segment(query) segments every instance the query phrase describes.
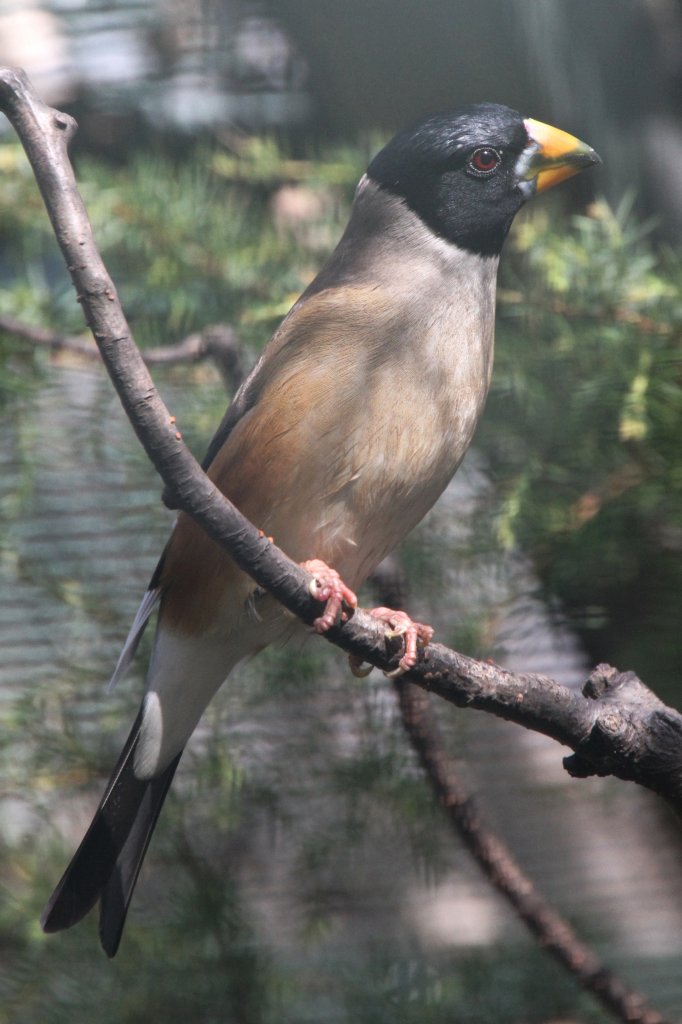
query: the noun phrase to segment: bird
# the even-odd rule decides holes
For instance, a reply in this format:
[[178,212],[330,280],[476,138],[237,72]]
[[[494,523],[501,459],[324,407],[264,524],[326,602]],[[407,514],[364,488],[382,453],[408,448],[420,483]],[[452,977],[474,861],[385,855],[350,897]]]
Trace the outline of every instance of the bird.
[[[260,529],[313,574],[312,592],[325,606],[314,627],[324,633],[338,617],[353,614],[357,588],[425,515],[451,480],[469,446],[489,389],[493,358],[497,268],[502,247],[514,217],[527,200],[601,160],[592,148],[568,133],[496,103],[480,103],[425,117],[396,135],[373,158],[357,186],[347,226],[326,264],[292,307],[235,396],[208,447],[203,467],[212,481]],[[179,514],[114,670],[113,683],[127,671],[146,623],[159,609],[145,695],[93,821],[44,910],[40,923],[48,934],[76,925],[99,901],[99,936],[106,955],[115,956],[143,859],[183,751],[209,701],[236,665],[271,644],[283,641],[299,627],[183,511]],[[433,632],[398,610],[375,609],[376,617],[405,638],[398,672],[410,669]]]

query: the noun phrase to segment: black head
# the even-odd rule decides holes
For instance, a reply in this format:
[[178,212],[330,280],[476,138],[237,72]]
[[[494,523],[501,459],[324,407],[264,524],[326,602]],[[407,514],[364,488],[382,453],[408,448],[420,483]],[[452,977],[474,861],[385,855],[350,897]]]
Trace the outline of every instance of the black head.
[[367,174],[380,187],[400,197],[435,233],[465,249],[487,256],[499,254],[515,214],[534,189],[527,173],[532,156],[542,149],[529,132],[530,122],[509,107],[493,104],[480,104],[429,117],[395,136],[370,164]]

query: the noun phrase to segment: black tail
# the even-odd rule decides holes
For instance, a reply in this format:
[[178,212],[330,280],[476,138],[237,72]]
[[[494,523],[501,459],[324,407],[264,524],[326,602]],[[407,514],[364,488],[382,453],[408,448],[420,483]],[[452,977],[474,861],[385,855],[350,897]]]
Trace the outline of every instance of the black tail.
[[103,948],[109,957],[113,957],[118,948],[128,908],[145,854],[166,795],[181,756],[177,756],[159,776],[147,781],[138,780],[133,773],[133,757],[142,717],[138,715],[91,825],[44,910],[40,921],[45,932],[55,932],[69,927],[81,920],[100,898],[100,937]]

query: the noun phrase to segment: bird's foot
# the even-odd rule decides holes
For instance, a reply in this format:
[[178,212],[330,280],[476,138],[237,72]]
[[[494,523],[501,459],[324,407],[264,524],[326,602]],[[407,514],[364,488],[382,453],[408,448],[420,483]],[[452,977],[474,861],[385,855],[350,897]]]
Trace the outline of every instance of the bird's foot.
[[[433,638],[434,632],[433,628],[427,625],[415,622],[404,612],[382,607],[378,607],[370,610],[369,614],[384,623],[389,627],[386,632],[387,637],[403,636],[404,652],[397,666],[394,670],[385,673],[386,677],[393,678],[398,677],[411,669],[417,662],[419,644],[423,647],[427,646]],[[358,677],[363,677],[369,674],[373,666],[366,666],[359,657],[351,655],[349,661],[351,672]]]
[[314,620],[313,627],[317,633],[322,634],[329,630],[334,624],[340,612],[342,621],[346,621],[349,615],[344,609],[344,605],[353,611],[357,606],[357,597],[353,591],[345,585],[339,574],[324,562],[318,559],[302,562],[302,567],[312,574],[313,579],[310,585],[310,593],[317,600],[325,603],[325,609],[323,615]]

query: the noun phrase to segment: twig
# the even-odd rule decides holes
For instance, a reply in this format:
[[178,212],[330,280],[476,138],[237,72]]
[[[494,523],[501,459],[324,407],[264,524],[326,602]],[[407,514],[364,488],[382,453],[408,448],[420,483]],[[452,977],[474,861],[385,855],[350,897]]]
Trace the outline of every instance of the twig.
[[[310,625],[320,610],[310,592],[311,576],[265,537],[210,482],[183,443],[175,419],[160,398],[131,335],[114,287],[98,252],[68,157],[67,146],[76,126],[72,118],[46,106],[37,97],[22,71],[0,68],[0,109],[8,116],[26,150],[85,315],[124,408],[143,447],[171,493],[174,505],[190,514],[215,541],[229,551],[234,562],[294,614]],[[643,784],[668,799],[682,814],[682,715],[664,706],[634,675],[600,666],[581,696],[544,676],[511,673],[493,664],[479,662],[433,643],[410,675],[412,681],[458,706],[482,709],[550,736],[577,752],[565,763],[572,775],[611,774]],[[401,641],[387,639],[377,621],[359,609],[348,622],[337,624],[325,636],[350,653],[385,670],[395,664]]]
[[231,326],[226,324],[213,324],[191,334],[175,344],[150,348],[143,352],[143,358],[148,366],[160,365],[211,358],[216,364],[230,393],[234,392],[242,382],[246,374],[251,359]]
[[68,351],[86,359],[100,361],[101,357],[99,351],[89,335],[63,335],[48,328],[31,325],[4,314],[0,319],[0,331],[26,340],[36,347],[45,347],[57,351]]
[[[210,358],[216,363],[229,390],[236,390],[244,378],[249,359],[233,328],[226,324],[212,324],[188,335],[176,343],[164,346],[151,347],[141,351],[142,358],[147,366],[180,364]],[[0,315],[0,331],[19,337],[37,347],[46,347],[58,352],[65,351],[89,360],[101,361],[101,354],[90,335],[68,335],[43,327],[28,324],[13,317]]]

